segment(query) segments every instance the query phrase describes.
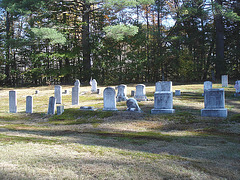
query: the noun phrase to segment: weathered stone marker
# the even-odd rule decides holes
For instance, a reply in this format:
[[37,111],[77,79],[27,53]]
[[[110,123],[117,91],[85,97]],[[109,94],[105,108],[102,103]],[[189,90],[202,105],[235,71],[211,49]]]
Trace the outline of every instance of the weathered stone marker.
[[137,101],[133,98],[129,98],[126,103],[127,105],[127,111],[142,112],[139,106]]
[[155,92],[160,91],[172,91],[172,81],[158,81],[157,83],[156,81],[155,88]]
[[69,90],[63,90],[65,91],[61,94],[65,94],[68,95],[69,94]]
[[97,82],[94,78],[91,82],[91,92],[93,93],[97,93]]
[[56,101],[56,104],[62,104],[62,86],[58,85],[56,85],[55,88],[55,93],[54,93]]
[[228,75],[222,75],[221,78],[222,83],[222,87],[228,87]]
[[17,92],[15,91],[9,91],[9,112],[12,113],[17,113]]
[[138,84],[136,87],[136,93],[134,98],[138,101],[146,101],[147,99],[145,89],[145,85],[143,84]]
[[27,96],[26,99],[26,113],[33,113],[33,97],[31,96]]
[[117,92],[116,100],[117,102],[126,101],[127,99],[127,95],[126,97],[127,91],[127,86],[123,84],[122,84],[120,85],[119,85],[117,89],[118,89],[118,94]]
[[201,110],[201,116],[218,117],[227,117],[227,109],[225,109],[225,98],[224,89],[207,89],[209,90],[205,90],[204,97],[204,109]]
[[57,115],[61,115],[64,111],[64,106],[57,106]]
[[[204,91],[205,93],[205,90],[212,89],[212,82],[210,81],[205,81],[204,84]],[[204,96],[204,92],[202,95],[203,96]]]
[[78,80],[76,80],[75,84],[74,82],[74,87],[72,89],[72,105],[78,105],[79,104],[79,100],[80,86],[80,81]]
[[181,96],[181,90],[175,90],[175,96]]
[[114,88],[110,87],[106,87],[108,88],[105,88],[103,92],[103,96],[104,106],[103,111],[117,111],[116,104],[116,94]]
[[158,91],[154,93],[154,109],[151,110],[151,114],[155,114],[168,113],[173,113],[176,111],[173,108],[173,93],[169,91]]
[[131,92],[131,97],[134,97],[135,95],[135,91],[133,89]]
[[236,89],[236,93],[233,95],[237,97],[240,96],[240,80],[237,80],[235,83],[234,88]]
[[55,97],[51,96],[49,99],[48,112],[47,114],[52,115],[56,114],[55,113],[56,107],[56,101]]
[[36,89],[35,94],[39,94],[39,90],[37,90]]

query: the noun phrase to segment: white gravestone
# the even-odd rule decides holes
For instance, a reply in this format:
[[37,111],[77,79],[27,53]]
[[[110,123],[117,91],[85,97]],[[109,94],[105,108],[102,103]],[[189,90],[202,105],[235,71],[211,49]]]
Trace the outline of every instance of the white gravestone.
[[158,81],[157,83],[156,81],[155,88],[155,92],[160,91],[172,91],[172,81]]
[[27,96],[26,99],[26,113],[33,113],[33,97],[31,96]]
[[225,100],[224,89],[207,89],[209,90],[205,90],[204,97],[204,109],[201,110],[201,116],[218,117],[227,117],[227,109],[225,109]]
[[137,101],[133,98],[129,98],[126,103],[127,105],[127,111],[142,112],[139,106]]
[[222,83],[222,87],[228,87],[228,75],[222,75],[221,78]]
[[54,115],[55,114],[56,106],[56,101],[55,97],[51,96],[49,99],[48,112],[47,114],[50,115]]
[[138,84],[136,87],[136,93],[134,97],[137,101],[146,101],[147,99],[145,89],[145,85],[143,84]]
[[116,99],[117,102],[126,101],[128,99],[126,95],[127,93],[127,86],[123,84],[122,84],[120,85],[119,85],[117,89],[118,89],[118,91]]
[[181,90],[175,90],[175,96],[181,96]]
[[74,87],[72,89],[72,105],[78,105],[79,104],[79,100],[80,86],[80,81],[78,80],[76,80],[74,84]]
[[15,91],[9,91],[9,112],[12,113],[17,113],[17,92]]
[[[212,89],[212,82],[210,81],[205,81],[204,84],[204,91],[205,93],[205,90]],[[202,95],[203,96],[204,96],[204,92]]]
[[91,92],[93,93],[97,93],[97,82],[94,78],[91,82]]
[[55,88],[55,93],[54,93],[56,101],[56,104],[62,104],[62,86],[58,85],[56,85]]
[[154,93],[154,109],[151,110],[151,114],[155,114],[168,113],[174,113],[175,111],[175,109],[173,109],[173,93],[169,91],[158,91]]
[[111,87],[106,87],[108,88],[105,88],[103,92],[103,96],[104,106],[103,111],[117,111],[116,104],[116,96],[115,89]]
[[240,80],[239,80],[235,82],[234,88],[236,89],[236,93],[233,95],[238,96],[240,96]]

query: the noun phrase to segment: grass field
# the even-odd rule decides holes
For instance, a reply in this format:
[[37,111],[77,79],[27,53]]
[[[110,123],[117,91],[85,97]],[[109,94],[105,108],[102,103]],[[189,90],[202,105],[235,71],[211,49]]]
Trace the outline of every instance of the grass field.
[[[190,84],[188,85],[174,85],[173,90],[180,89],[183,94],[179,97],[174,97],[173,102],[176,113],[171,115],[150,115],[154,103],[153,98],[155,87],[150,85],[146,87],[147,96],[149,101],[138,103],[143,113],[126,112],[126,102],[117,103],[118,112],[102,112],[103,100],[102,95],[90,94],[90,87],[81,87],[80,106],[75,106],[71,105],[71,86],[63,86],[63,92],[66,88],[70,91],[69,95],[63,95],[63,104],[66,111],[61,115],[47,116],[48,101],[49,97],[54,95],[54,86],[23,88],[17,88],[18,113],[8,113],[8,93],[11,88],[0,88],[0,179],[130,179],[217,179],[240,180],[240,99],[233,96],[235,90],[232,84],[225,88],[226,104],[228,111],[228,118],[219,118],[201,117],[200,110],[204,107],[203,88],[203,84]],[[34,114],[25,114],[26,99],[27,95],[33,95]],[[94,106],[100,110],[94,112],[77,110],[82,106]],[[135,85],[131,83],[128,87],[128,96],[135,89]],[[213,84],[213,88],[221,88],[221,84]],[[35,94],[35,90],[39,90],[39,94]],[[100,87],[102,93],[105,88]]]

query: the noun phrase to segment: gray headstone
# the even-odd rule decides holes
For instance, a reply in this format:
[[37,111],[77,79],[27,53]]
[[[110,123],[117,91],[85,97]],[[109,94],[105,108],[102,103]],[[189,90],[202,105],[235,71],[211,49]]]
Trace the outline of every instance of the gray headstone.
[[80,82],[77,78],[74,84],[75,87],[80,87]]
[[212,82],[210,81],[205,81],[204,84],[204,90],[212,89]]
[[135,95],[135,91],[133,89],[131,92],[131,97],[134,97]]
[[110,87],[106,87],[108,88],[105,88],[103,92],[103,96],[104,106],[103,111],[117,111],[116,104],[116,96],[114,88]]
[[56,85],[55,88],[55,92],[54,95],[55,93],[56,104],[62,104],[62,86],[58,85]]
[[64,106],[57,106],[57,115],[61,115],[64,111]]
[[136,93],[134,97],[137,101],[146,101],[147,99],[145,89],[145,85],[143,84],[138,84],[136,87]]
[[97,82],[94,78],[92,81],[91,90],[92,93],[96,93],[97,91]]
[[221,77],[222,83],[222,87],[228,87],[228,75],[222,75]]
[[27,96],[26,99],[26,113],[33,113],[33,97],[31,96]]
[[98,109],[90,106],[82,106],[81,105],[80,110],[91,111],[96,111]]
[[118,94],[117,92],[116,100],[117,102],[126,101],[127,99],[127,95],[126,97],[127,91],[127,86],[123,84],[122,84],[120,85],[119,85],[117,89],[118,89]]
[[236,94],[239,94],[240,92],[240,80],[237,80],[235,83],[234,87],[236,91]]
[[153,114],[169,113],[173,113],[176,111],[173,108],[173,93],[169,91],[158,91],[154,93],[154,109],[151,110],[152,115]]
[[172,91],[172,81],[158,81],[157,83],[156,81],[155,88],[155,92],[160,91]]
[[127,105],[127,111],[129,111],[142,112],[139,106],[137,101],[133,98],[129,98],[126,103]]
[[9,112],[12,113],[17,113],[17,92],[15,91],[9,91]]
[[47,114],[52,115],[56,114],[55,113],[56,107],[56,101],[55,97],[51,96],[49,99],[48,112]]
[[79,99],[80,87],[76,86],[75,85],[72,89],[72,105],[78,105],[79,103]]
[[181,96],[181,90],[175,90],[175,96]]
[[224,89],[207,89],[209,90],[205,90],[204,97],[204,109],[201,110],[201,116],[218,117],[227,117],[227,109],[225,109],[225,100]]

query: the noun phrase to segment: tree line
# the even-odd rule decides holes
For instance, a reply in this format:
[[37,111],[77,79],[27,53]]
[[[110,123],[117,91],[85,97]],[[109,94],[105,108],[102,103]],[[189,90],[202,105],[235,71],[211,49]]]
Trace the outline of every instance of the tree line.
[[[106,84],[149,82],[155,82],[161,80],[169,80],[183,82],[188,82],[208,80],[217,81],[222,74],[227,74],[233,79],[238,79],[240,71],[240,3],[236,0],[169,0],[127,0],[123,1],[117,0],[0,0],[0,84],[7,86],[40,85],[53,84],[71,84],[76,78],[83,82],[89,82],[91,77],[97,79],[99,83]],[[173,23],[169,25],[167,20]]]

